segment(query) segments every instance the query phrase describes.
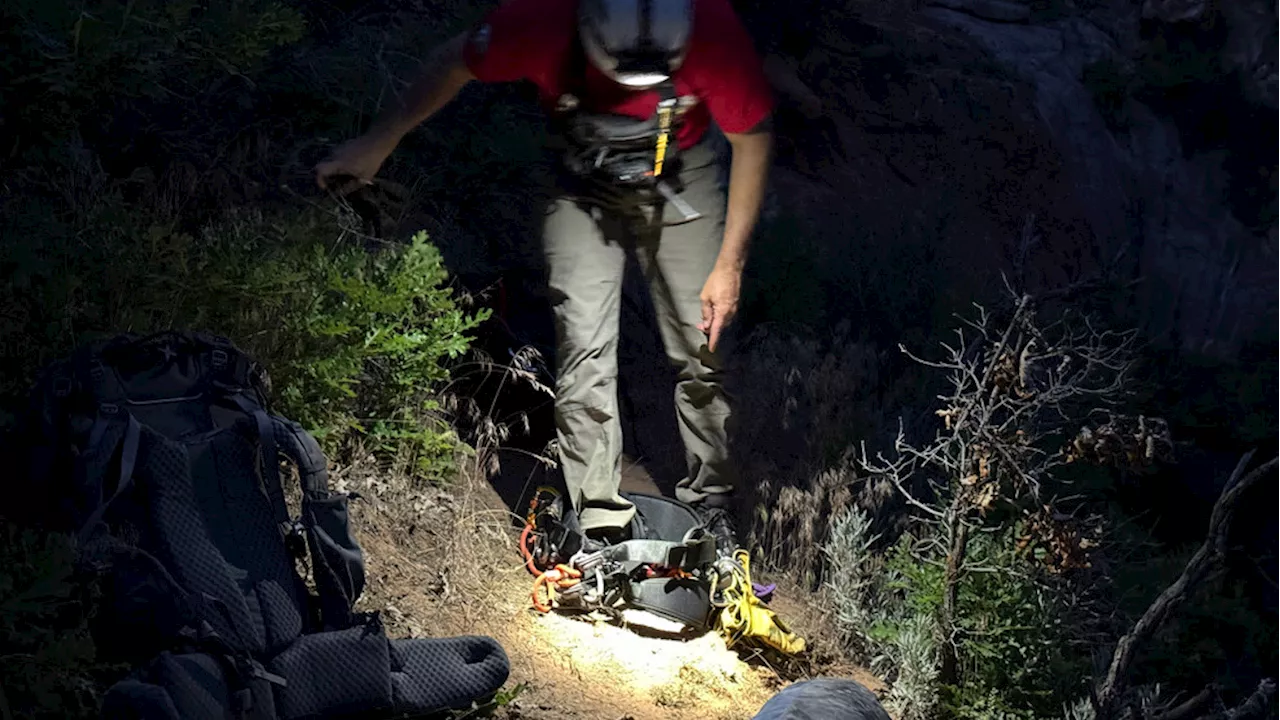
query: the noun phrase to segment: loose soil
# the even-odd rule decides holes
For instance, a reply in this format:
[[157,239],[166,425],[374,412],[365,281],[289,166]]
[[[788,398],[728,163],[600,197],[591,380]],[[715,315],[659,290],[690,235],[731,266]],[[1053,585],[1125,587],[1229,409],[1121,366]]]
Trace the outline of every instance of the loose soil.
[[353,518],[367,556],[368,586],[361,602],[363,609],[380,611],[391,635],[399,637],[438,637],[469,634],[489,635],[500,642],[511,660],[511,677],[505,689],[521,688],[515,699],[491,715],[505,720],[750,719],[771,696],[792,681],[818,675],[853,677],[879,692],[883,685],[866,671],[840,662],[824,618],[813,599],[781,578],[762,578],[780,584],[779,595],[771,605],[810,645],[804,656],[782,668],[749,651],[731,652],[715,632],[679,640],[637,627],[533,611],[530,604],[531,577],[522,565],[516,549],[517,532],[508,507],[479,473],[465,473],[450,490],[394,488],[369,475],[340,471],[340,483],[366,497],[353,508]]

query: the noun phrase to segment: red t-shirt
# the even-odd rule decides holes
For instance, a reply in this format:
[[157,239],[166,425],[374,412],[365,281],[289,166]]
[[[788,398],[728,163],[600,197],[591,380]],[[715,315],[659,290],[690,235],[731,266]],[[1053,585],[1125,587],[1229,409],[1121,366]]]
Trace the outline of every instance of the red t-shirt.
[[[747,33],[728,0],[696,0],[690,47],[683,65],[673,75],[676,92],[680,97],[683,123],[677,137],[681,148],[688,148],[702,138],[712,118],[725,133],[746,133],[770,115],[774,102],[760,60]],[[538,87],[542,104],[550,109],[569,88],[570,63],[574,61],[577,30],[577,0],[510,0],[490,13],[466,46],[463,59],[473,75],[482,82],[531,81]],[[621,114],[642,119],[653,116],[659,96],[655,90],[633,91],[612,81],[583,57],[578,61],[583,69],[580,108],[588,112]]]

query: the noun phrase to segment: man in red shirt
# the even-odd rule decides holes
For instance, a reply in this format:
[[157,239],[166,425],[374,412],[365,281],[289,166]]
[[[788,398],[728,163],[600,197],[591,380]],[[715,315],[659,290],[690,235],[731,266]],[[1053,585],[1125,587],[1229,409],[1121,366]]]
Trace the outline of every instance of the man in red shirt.
[[[624,538],[635,507],[619,494],[622,442],[616,387],[620,301],[626,253],[635,252],[650,287],[668,357],[679,372],[675,400],[689,473],[677,486],[677,497],[701,508],[724,543],[735,542],[726,509],[737,479],[728,451],[726,424],[732,411],[722,383],[721,335],[737,310],[748,245],[761,205],[772,144],[770,121],[774,103],[759,58],[728,0],[508,0],[476,27],[438,48],[425,74],[412,86],[403,106],[379,119],[364,135],[341,146],[316,168],[318,182],[343,174],[370,181],[403,136],[448,103],[468,82],[532,81],[552,120],[564,159],[559,196],[547,216],[542,235],[557,334],[556,417],[560,457],[567,487],[584,531],[607,541]],[[707,132],[713,120],[728,141],[731,155],[727,194]]]

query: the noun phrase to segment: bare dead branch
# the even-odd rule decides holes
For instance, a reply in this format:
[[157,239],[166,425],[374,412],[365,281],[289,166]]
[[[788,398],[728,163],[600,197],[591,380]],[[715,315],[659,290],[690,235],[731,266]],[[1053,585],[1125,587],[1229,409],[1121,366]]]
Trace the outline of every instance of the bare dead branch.
[[1226,551],[1227,537],[1233,512],[1240,496],[1262,477],[1277,468],[1277,458],[1273,458],[1245,474],[1245,471],[1255,452],[1251,451],[1243,456],[1232,473],[1214,506],[1205,540],[1189,561],[1178,578],[1156,598],[1127,634],[1120,639],[1116,646],[1106,675],[1097,686],[1095,693],[1095,709],[1100,720],[1107,720],[1115,715],[1128,684],[1132,664],[1138,652],[1165,623],[1171,615],[1185,603],[1193,589],[1201,584],[1222,561]]
[[905,345],[899,344],[899,350],[910,359],[922,365],[938,369],[961,369],[956,364],[943,362],[926,360],[916,355],[906,348]]
[[1189,720],[1194,717],[1201,717],[1204,707],[1217,697],[1217,688],[1212,685],[1206,687],[1199,693],[1186,701],[1166,710],[1152,714],[1150,720]]
[[[1027,295],[1022,295],[1019,300],[1013,316],[1007,327],[992,356],[992,360],[988,362],[978,384],[979,388],[984,388],[988,385],[997,363],[1004,353],[1011,335],[1018,324],[1022,314],[1026,312],[1031,302],[1031,297]],[[962,410],[961,414],[956,420],[956,428],[962,426],[967,417],[967,410]]]
[[1274,701],[1277,693],[1277,681],[1273,678],[1264,678],[1252,694],[1236,707],[1226,712],[1223,716],[1223,720],[1244,720],[1245,718],[1262,717]]

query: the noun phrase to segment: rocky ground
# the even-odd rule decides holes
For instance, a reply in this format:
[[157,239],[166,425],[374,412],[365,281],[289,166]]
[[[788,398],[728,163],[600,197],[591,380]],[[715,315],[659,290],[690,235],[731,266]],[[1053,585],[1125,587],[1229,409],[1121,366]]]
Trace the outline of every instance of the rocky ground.
[[[512,670],[507,690],[520,689],[513,700],[493,713],[493,717],[528,720],[631,720],[670,719],[726,720],[751,718],[771,695],[795,680],[818,675],[854,677],[875,690],[883,685],[865,670],[837,661],[828,624],[811,596],[783,584],[773,608],[809,641],[810,652],[787,668],[774,666],[748,652],[729,651],[715,633],[676,640],[635,627],[535,613],[528,602],[531,580],[516,551],[516,531],[503,500],[479,474],[466,472],[450,490],[415,491],[381,480],[377,475],[350,470],[337,474],[344,486],[360,491],[366,498],[352,512],[367,557],[369,584],[361,603],[366,610],[379,610],[393,636],[434,637],[479,633],[496,638],[509,654]],[[628,478],[628,487],[649,490],[642,479]]]

